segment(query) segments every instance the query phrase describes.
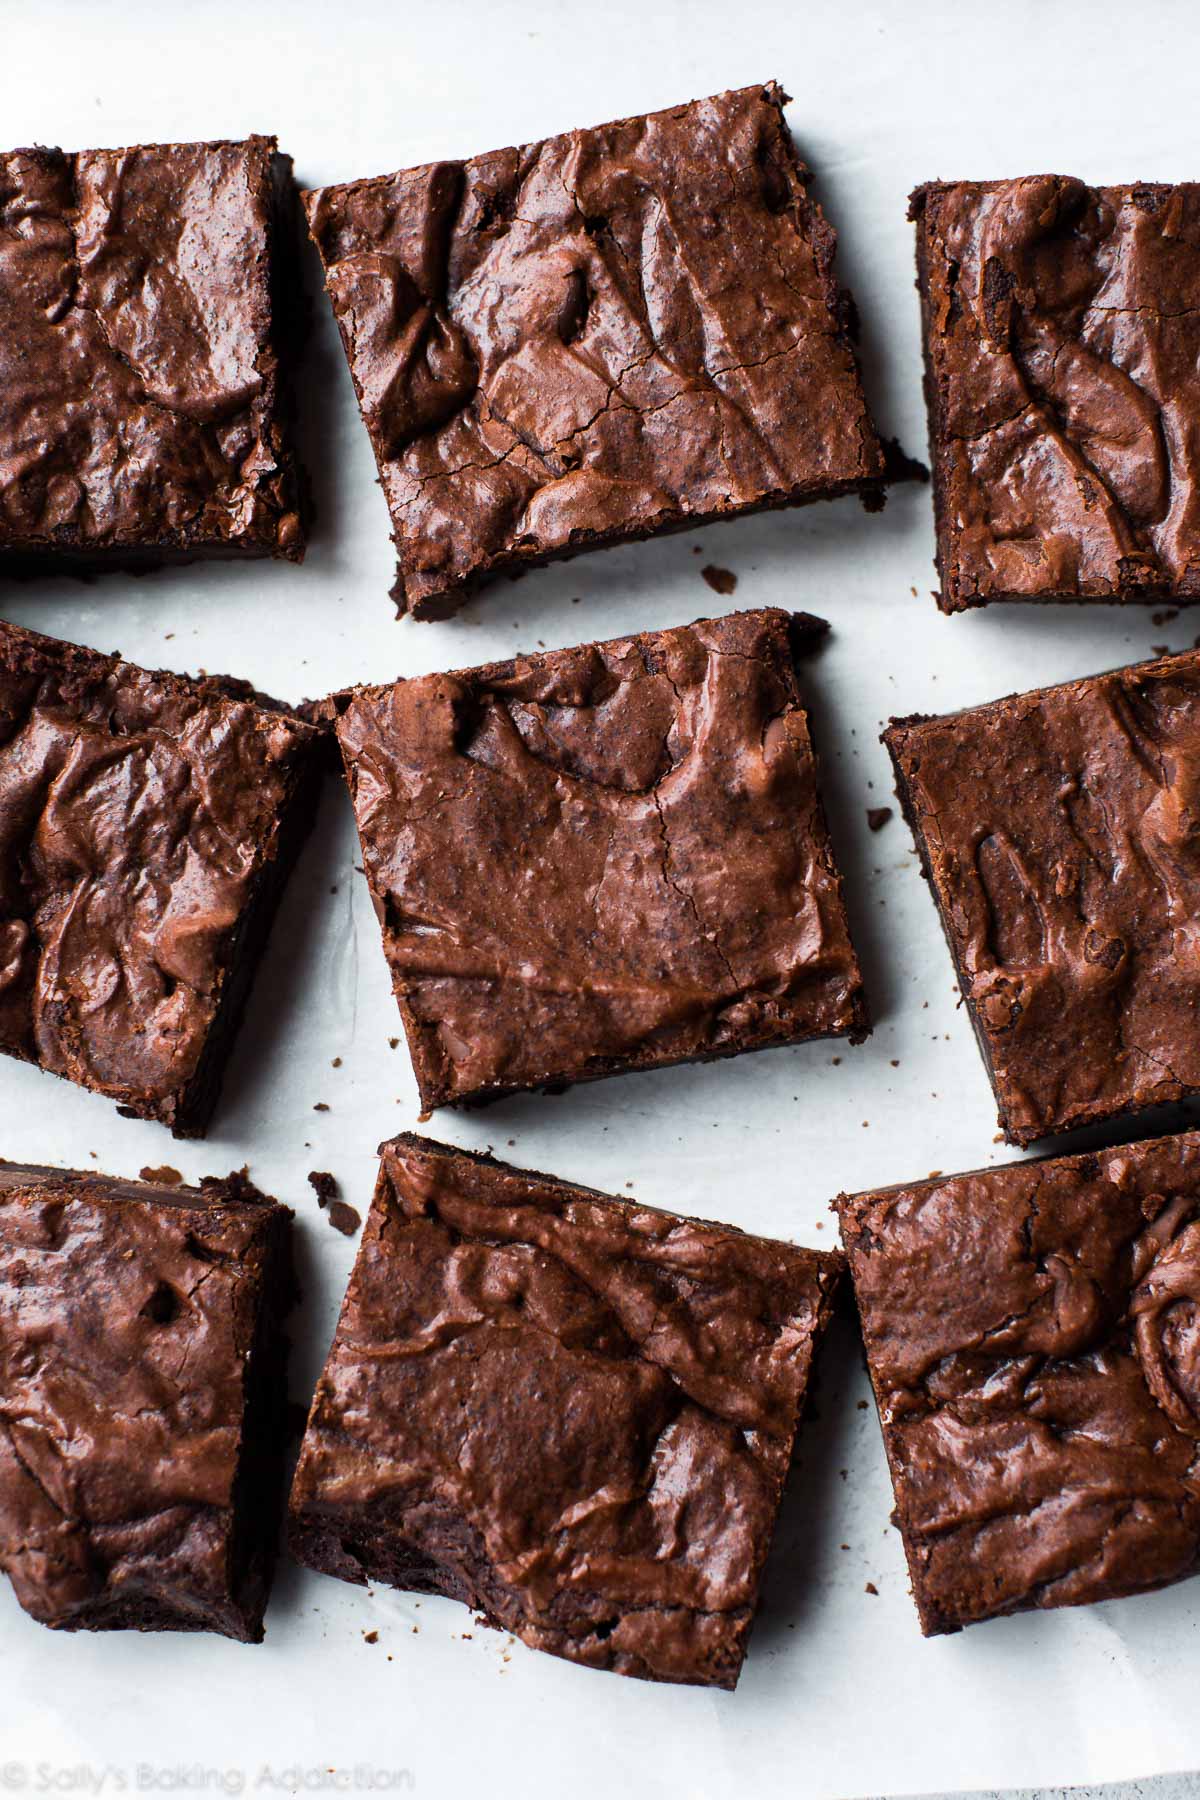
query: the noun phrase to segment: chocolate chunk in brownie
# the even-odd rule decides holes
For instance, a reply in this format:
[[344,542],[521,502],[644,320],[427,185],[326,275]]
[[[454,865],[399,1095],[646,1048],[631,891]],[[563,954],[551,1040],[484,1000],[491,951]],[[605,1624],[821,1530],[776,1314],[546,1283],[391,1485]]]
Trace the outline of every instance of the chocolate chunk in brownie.
[[354,1582],[374,1581],[456,1597],[534,1648],[631,1676],[733,1687],[740,1671],[817,1339],[824,1324],[842,1259],[657,1211],[407,1135],[383,1145],[379,1183],[328,1361],[318,1386],[290,1501],[290,1545],[302,1563]]

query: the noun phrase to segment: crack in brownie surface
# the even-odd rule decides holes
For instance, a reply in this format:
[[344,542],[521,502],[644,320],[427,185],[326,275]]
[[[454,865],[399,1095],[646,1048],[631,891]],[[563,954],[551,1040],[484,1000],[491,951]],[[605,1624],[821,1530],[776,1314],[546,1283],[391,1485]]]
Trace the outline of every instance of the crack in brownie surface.
[[511,1091],[824,1035],[866,1033],[868,1016],[817,789],[816,762],[793,670],[793,648],[823,625],[766,610],[354,693],[339,698],[338,731],[352,790],[364,857],[425,1109]]
[[353,1581],[381,1580],[458,1597],[534,1647],[623,1674],[732,1687],[739,1673],[814,1350],[840,1268],[840,1259],[649,1209],[406,1135],[382,1146],[379,1184],[328,1362],[318,1385],[291,1499],[291,1545],[303,1562]]
[[783,93],[772,84],[487,155],[307,193],[304,198],[394,524],[400,609],[431,618],[455,609],[477,577],[505,566],[710,517],[858,489],[880,490],[884,456],[866,409],[850,338],[848,302],[832,275],[835,235],[811,198],[782,116]]
[[1000,599],[1200,599],[1200,188],[1193,184],[1090,188],[1074,178],[1043,176],[1010,182],[930,184],[915,191],[910,208],[917,225],[943,610],[952,611]]
[[216,549],[298,558],[304,551],[294,471],[279,423],[271,264],[289,161],[276,155],[274,139],[252,138],[242,143],[172,145],[66,155],[59,150],[20,150],[0,157],[0,292],[7,322],[0,343],[0,565],[67,557],[100,566],[150,554],[196,553]]
[[1005,1135],[1018,1143],[1200,1091],[1196,1011],[1200,998],[1200,837],[1200,654],[1188,653],[939,718],[894,721],[885,734],[904,807],[918,842],[994,1086]]
[[1163,1586],[1200,1567],[1200,1136],[1192,1133],[1087,1156],[1038,1161],[838,1199],[896,1496],[897,1511],[924,1631],[932,1634],[1004,1612],[1098,1600]]

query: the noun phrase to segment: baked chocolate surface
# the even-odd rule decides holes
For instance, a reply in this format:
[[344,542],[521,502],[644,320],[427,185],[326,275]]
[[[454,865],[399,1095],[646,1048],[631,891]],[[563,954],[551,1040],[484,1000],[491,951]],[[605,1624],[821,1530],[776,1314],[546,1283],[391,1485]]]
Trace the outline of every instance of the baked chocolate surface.
[[260,1641],[282,1495],[286,1346],[280,1326],[293,1298],[289,1210],[262,1196],[242,1176],[174,1190],[75,1172],[0,1163],[0,1560],[26,1613],[55,1629],[213,1630],[243,1641]]
[[460,1599],[534,1648],[631,1676],[733,1688],[739,1674],[817,1339],[824,1323],[842,1259],[656,1211],[406,1135],[382,1145],[379,1182],[329,1358],[317,1389],[290,1501],[290,1545],[301,1562],[352,1582],[379,1581]]
[[1196,917],[1200,914],[1200,850],[1196,830],[1200,743],[1200,654],[1185,653],[938,718],[894,720],[883,736],[895,766],[899,796],[919,847],[996,1094],[1001,1124],[1010,1142],[1022,1143],[1200,1091],[1200,975],[1195,952]]
[[840,1198],[836,1203],[856,1292],[916,1603],[927,1635],[1000,1614],[1108,1599],[1156,1588],[1200,1570],[1200,1132],[1087,1155],[1039,1160]]
[[948,613],[998,600],[1200,600],[1200,184],[1089,187],[1072,177],[1040,176],[1014,181],[930,183],[914,191],[909,211],[917,226],[918,286],[922,296],[941,608]]
[[213,554],[303,556],[304,541],[296,474],[281,420],[279,384],[280,318],[296,305],[295,295],[274,291],[296,227],[290,160],[277,154],[274,138],[253,137],[241,142],[162,145],[68,155],[57,149],[26,149],[0,155],[0,572],[27,573],[62,564],[90,571]]
[[305,193],[305,204],[392,517],[400,611],[435,618],[456,610],[479,578],[585,549],[758,509],[859,491],[881,504],[885,459],[866,408],[852,344],[852,304],[832,274],[836,236],[813,199],[782,115],[783,91],[772,83],[482,156]]
[[131,1115],[160,1120],[180,1136],[201,1136],[215,1104],[223,1064],[279,893],[311,817],[320,740],[318,731],[234,681],[153,672],[0,622],[0,1049],[114,1099]]
[[795,678],[794,655],[825,626],[803,616],[757,611],[339,696],[337,721],[370,884],[425,1109],[833,1034],[866,1035],[869,1017],[818,793],[816,761]]

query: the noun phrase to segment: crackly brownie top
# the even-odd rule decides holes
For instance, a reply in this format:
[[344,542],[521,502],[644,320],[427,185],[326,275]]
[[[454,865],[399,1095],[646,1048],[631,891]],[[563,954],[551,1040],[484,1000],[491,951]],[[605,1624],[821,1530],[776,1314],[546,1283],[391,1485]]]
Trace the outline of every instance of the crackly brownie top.
[[820,1326],[840,1259],[648,1209],[406,1136],[383,1145],[379,1185],[305,1442],[292,1503],[343,1519],[357,1510],[386,1519],[416,1548],[460,1566],[491,1615],[538,1647],[668,1679],[731,1679],[736,1675]]
[[1200,495],[1195,440],[1200,428],[1200,185],[1090,188],[1077,179],[1042,176],[1006,182],[930,184],[913,195],[927,295],[927,343],[931,361],[944,603],[953,608],[997,597],[1088,596],[1142,590],[1200,597]]
[[846,306],[832,274],[835,235],[806,193],[807,171],[796,159],[781,109],[784,96],[773,83],[455,163],[443,163],[306,194],[305,201],[392,513],[400,558],[400,602],[415,611],[498,561],[568,548],[574,536],[644,533],[671,520],[880,479],[883,459],[864,401],[847,328]]
[[31,148],[0,157],[0,551],[182,548],[236,542],[298,555],[303,540],[275,419],[276,365],[272,336],[270,281],[274,139],[256,137],[240,143],[187,144],[77,153]]
[[298,762],[317,740],[312,728],[241,696],[240,685],[155,673],[0,622],[0,1048],[171,1122],[181,1094],[194,1074],[221,997],[238,926],[258,877],[276,852],[280,821]]
[[1117,1112],[1173,1099],[1200,1088],[1196,919],[1200,910],[1200,655],[1187,653],[931,720],[895,722],[885,735],[924,849],[964,989],[991,1065],[1003,1122],[1013,1140],[1022,1142]]
[[851,1197],[838,1201],[919,1607],[926,1629],[943,1629],[1018,1607],[1076,1603],[1161,1584],[1200,1567],[1200,1134],[1191,1133],[1087,1156],[1030,1162]]
[[194,1613],[202,1607],[235,1628],[229,1569],[233,1492],[241,1439],[244,1368],[254,1334],[264,1236],[276,1207],[239,1179],[174,1190],[80,1174],[0,1163],[0,1560],[24,1609],[46,1624],[68,1625],[107,1606],[158,1604]]
[[814,756],[793,669],[793,635],[824,628],[781,612],[760,611],[353,693],[338,724],[370,879],[426,1105],[497,1091],[865,1026],[861,982],[818,796]]

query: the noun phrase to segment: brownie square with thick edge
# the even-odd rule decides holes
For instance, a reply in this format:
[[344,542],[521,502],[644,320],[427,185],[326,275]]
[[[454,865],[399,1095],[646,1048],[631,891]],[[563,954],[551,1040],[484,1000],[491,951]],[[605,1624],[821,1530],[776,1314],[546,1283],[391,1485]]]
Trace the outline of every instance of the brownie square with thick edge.
[[280,1325],[293,1300],[289,1210],[262,1195],[241,1176],[204,1182],[199,1189],[154,1186],[85,1173],[0,1163],[0,1563],[26,1613],[54,1629],[212,1630],[246,1642],[260,1641],[282,1499],[286,1344]]
[[760,611],[338,695],[332,702],[370,882],[424,1109],[835,1034],[865,1035],[869,1018],[818,792],[816,762],[793,661],[826,627],[803,616]]
[[1005,1135],[1018,1144],[1200,1092],[1200,970],[1195,951],[1195,921],[1200,911],[1200,852],[1194,827],[1200,754],[1200,655],[1192,652],[1001,700],[945,717],[895,720],[883,736],[895,766],[898,790],[939,909],[965,1000],[989,1070]]
[[323,734],[238,681],[154,672],[0,622],[0,1050],[111,1097],[131,1116],[160,1120],[180,1136],[201,1135],[213,1110],[227,1053],[279,893],[311,819]]
[[734,1687],[740,1670],[815,1350],[842,1266],[842,1259],[662,1212],[405,1134],[382,1146],[379,1182],[334,1339],[314,1400],[290,1501],[290,1545],[302,1563],[354,1582],[372,1581],[455,1597],[528,1644],[576,1662],[650,1679]]
[[781,110],[787,97],[771,83],[511,149],[305,193],[304,201],[390,511],[399,566],[394,594],[400,610],[425,619],[452,613],[481,578],[603,544],[639,538],[754,510],[858,492],[881,505],[886,461],[865,403],[854,351],[852,302],[833,276],[835,233],[808,192],[809,172],[797,157]]
[[1200,433],[1200,184],[1134,184],[1093,188],[1074,178],[1048,175],[1009,181],[929,183],[911,196],[923,317],[941,607],[946,613],[998,601],[1200,600],[1200,495],[1194,446]]
[[60,566],[95,571],[217,554],[301,558],[304,546],[297,478],[281,412],[280,367],[294,335],[297,208],[289,158],[278,155],[273,137],[252,137],[244,141],[162,145],[66,154],[56,149],[24,149],[0,157],[0,573],[31,573]]
[[1001,1614],[1103,1600],[1155,1589],[1200,1571],[1200,1132],[1078,1156],[1041,1159],[837,1199],[896,1498],[896,1522],[902,1534],[922,1628],[928,1636]]

